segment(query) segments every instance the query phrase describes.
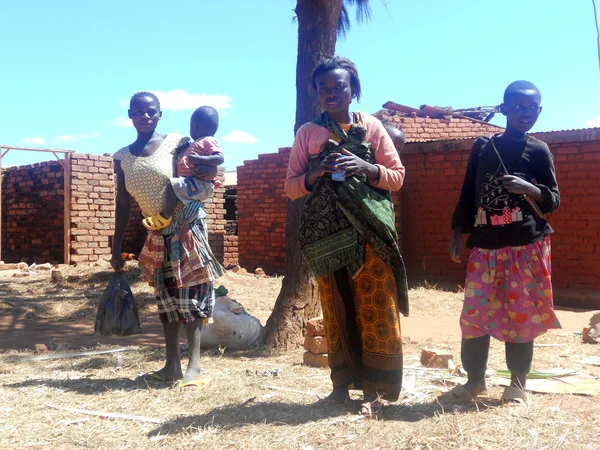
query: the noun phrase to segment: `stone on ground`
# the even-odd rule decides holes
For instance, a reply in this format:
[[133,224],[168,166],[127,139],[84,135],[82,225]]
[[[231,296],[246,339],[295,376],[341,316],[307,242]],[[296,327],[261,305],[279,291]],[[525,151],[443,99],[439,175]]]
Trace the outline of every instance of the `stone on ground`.
[[423,349],[421,355],[420,361],[423,366],[433,368],[448,368],[454,364],[449,362],[453,360],[453,355],[449,351],[433,348],[428,349]]
[[308,351],[306,351],[303,356],[303,364],[311,367],[315,367],[328,368],[328,360],[327,355],[316,355]]

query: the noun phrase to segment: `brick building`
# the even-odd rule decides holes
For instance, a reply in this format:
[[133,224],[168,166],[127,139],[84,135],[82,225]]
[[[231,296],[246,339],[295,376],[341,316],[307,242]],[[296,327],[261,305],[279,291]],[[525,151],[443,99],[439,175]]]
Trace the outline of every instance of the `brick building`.
[[[285,229],[287,206],[287,197],[283,190],[283,184],[286,174],[290,148],[282,148],[276,153],[258,155],[258,159],[247,161],[237,170],[238,202],[238,221],[239,235],[238,239],[239,263],[250,271],[260,266],[269,273],[283,273],[285,266]],[[485,122],[475,117],[469,117],[457,112],[426,106],[416,109],[389,102],[374,116],[402,127],[408,142],[441,139],[466,138],[471,139],[481,134],[489,134],[501,131],[502,128]],[[394,197],[398,224],[400,224],[400,216],[402,209],[402,195],[395,192]],[[402,227],[398,226],[399,233],[402,234]]]
[[[449,226],[450,216],[459,195],[473,138],[481,134],[491,134],[502,129],[479,120],[456,116],[450,111],[446,117],[430,117],[421,110],[404,112],[387,107],[375,114],[382,119],[400,124],[405,132],[408,142],[402,154],[402,160],[407,170],[407,175],[403,189],[394,195],[397,215],[396,221],[409,276],[413,281],[446,282],[463,285],[467,253],[465,249],[462,265],[452,263],[446,252],[451,233]],[[562,199],[561,208],[548,219],[556,231],[553,237],[553,277],[556,287],[568,289],[600,289],[600,213],[595,200],[600,194],[600,184],[597,179],[600,168],[600,129],[584,129],[533,134],[547,143],[554,156]],[[285,266],[285,226],[287,199],[283,191],[283,186],[290,149],[282,148],[276,153],[259,155],[258,159],[245,162],[238,170],[239,263],[250,271],[259,266],[269,273],[283,273]]]

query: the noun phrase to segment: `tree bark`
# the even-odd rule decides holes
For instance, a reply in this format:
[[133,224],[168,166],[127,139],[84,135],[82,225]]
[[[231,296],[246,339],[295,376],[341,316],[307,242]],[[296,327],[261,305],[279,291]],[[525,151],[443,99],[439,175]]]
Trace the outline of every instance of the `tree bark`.
[[[284,350],[296,348],[302,345],[306,322],[320,313],[320,305],[316,282],[303,258],[298,243],[298,231],[300,216],[305,200],[301,199],[289,201],[286,222],[286,266],[281,290],[275,304],[274,309],[266,324],[265,334],[267,345],[271,347]],[[296,74],[297,105],[294,132],[303,124],[316,118],[321,112],[316,93],[311,84],[312,72],[320,60],[335,55],[338,22],[343,0],[298,0],[295,11],[298,23],[298,50]]]

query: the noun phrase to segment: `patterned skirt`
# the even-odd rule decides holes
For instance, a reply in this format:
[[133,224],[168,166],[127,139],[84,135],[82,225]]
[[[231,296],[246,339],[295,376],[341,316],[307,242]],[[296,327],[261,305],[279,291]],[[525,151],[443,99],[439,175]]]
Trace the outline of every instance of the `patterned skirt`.
[[561,327],[553,308],[553,294],[551,280],[551,251],[550,238],[546,237],[542,240],[523,246],[494,249],[485,249],[473,248],[470,255],[467,271],[464,304],[460,319],[462,338],[469,339],[489,335],[503,342],[521,343],[531,341],[549,329]]
[[160,290],[157,296],[157,301],[159,316],[161,323],[173,323],[177,322],[188,323],[200,318],[204,321],[203,326],[207,325],[213,314],[215,299],[213,285],[212,281],[188,287],[177,287],[177,281],[174,275],[171,262],[165,262],[163,266],[163,274],[165,287]]
[[328,357],[332,380],[334,387],[347,385],[351,388],[362,389],[366,394],[378,395],[387,400],[396,401],[400,393],[402,378],[402,340],[394,274],[372,247],[367,244],[365,248],[365,264],[361,271],[352,279],[345,268],[317,279],[328,342]]

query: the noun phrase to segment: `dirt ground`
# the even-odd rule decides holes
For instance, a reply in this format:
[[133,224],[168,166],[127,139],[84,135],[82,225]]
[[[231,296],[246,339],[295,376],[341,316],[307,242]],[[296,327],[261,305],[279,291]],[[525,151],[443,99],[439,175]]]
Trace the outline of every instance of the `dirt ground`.
[[[587,396],[530,394],[530,405],[500,406],[501,386],[490,385],[490,396],[477,403],[442,407],[434,398],[462,379],[444,370],[426,370],[419,365],[420,350],[431,345],[452,352],[459,364],[460,332],[457,319],[461,305],[461,293],[420,287],[411,290],[411,317],[402,319],[405,359],[404,388],[399,401],[385,408],[380,421],[366,421],[357,414],[360,396],[353,392],[353,402],[343,407],[317,407],[312,404],[331,390],[328,370],[302,366],[302,350],[279,354],[262,348],[236,353],[225,349],[203,351],[203,371],[215,381],[207,390],[179,392],[171,384],[140,380],[138,375],[160,368],[163,357],[162,336],[151,291],[141,280],[135,263],[129,263],[127,273],[140,308],[144,329],[143,335],[120,339],[93,336],[93,321],[100,296],[112,274],[107,267],[83,268],[62,266],[63,282],[51,283],[48,270],[22,277],[21,271],[0,271],[0,448],[211,448],[386,449],[542,449],[600,449],[600,399]],[[600,346],[582,344],[578,334],[588,321],[591,311],[557,311],[564,329],[551,332],[537,339],[533,369],[566,368],[599,378],[600,367],[582,363],[583,359],[600,355]],[[280,289],[281,279],[228,273],[219,283],[264,324]],[[28,360],[36,343],[44,343],[53,352],[137,347],[123,353],[45,360]],[[490,369],[505,369],[503,347],[494,341],[491,352]],[[80,410],[127,415],[121,419],[84,414]],[[65,406],[79,411],[64,411]]]

